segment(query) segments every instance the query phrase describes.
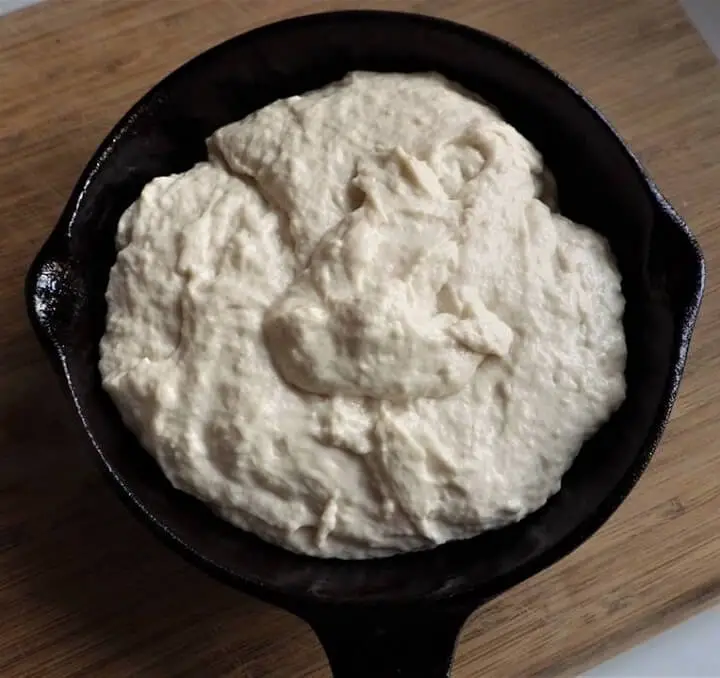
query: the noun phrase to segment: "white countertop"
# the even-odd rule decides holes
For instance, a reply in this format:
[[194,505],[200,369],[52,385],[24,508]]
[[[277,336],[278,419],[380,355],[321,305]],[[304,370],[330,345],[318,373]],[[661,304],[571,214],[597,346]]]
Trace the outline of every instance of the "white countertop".
[[[585,673],[583,678],[720,678],[720,604],[610,660]],[[701,34],[720,60],[720,0],[679,0]],[[0,15],[38,2],[43,0],[0,0]]]
[[664,632],[585,673],[583,678],[718,678],[720,674],[720,653],[717,648],[720,638],[720,606],[716,606]]

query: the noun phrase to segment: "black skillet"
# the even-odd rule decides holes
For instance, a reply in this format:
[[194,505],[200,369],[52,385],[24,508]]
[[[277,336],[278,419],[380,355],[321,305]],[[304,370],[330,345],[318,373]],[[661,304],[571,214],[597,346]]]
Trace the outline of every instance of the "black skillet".
[[[311,623],[327,652],[334,675],[343,678],[438,678],[449,674],[455,640],[464,621],[475,608],[565,556],[593,534],[620,505],[646,467],[660,437],[677,392],[704,285],[704,261],[695,239],[603,117],[575,90],[531,56],[487,34],[448,22],[416,15],[365,11],[319,14],[274,24],[231,39],[185,64],[146,94],[103,141],[78,183],[58,223],[28,273],[26,292],[29,312],[35,331],[61,377],[104,468],[124,499],[172,547],[211,574],[240,589],[293,612]],[[354,70],[438,71],[484,97],[540,149],[557,180],[561,210],[572,219],[589,225],[608,237],[622,272],[627,303],[624,321],[628,344],[627,399],[617,413],[584,447],[555,497],[541,510],[513,526],[427,552],[367,562],[326,561],[290,554],[228,525],[196,501],[172,489],[155,464],[125,427],[101,386],[96,366],[105,313],[104,292],[113,258],[117,219],[151,177],[184,170],[205,156],[204,140],[212,131],[276,99],[320,87]]]

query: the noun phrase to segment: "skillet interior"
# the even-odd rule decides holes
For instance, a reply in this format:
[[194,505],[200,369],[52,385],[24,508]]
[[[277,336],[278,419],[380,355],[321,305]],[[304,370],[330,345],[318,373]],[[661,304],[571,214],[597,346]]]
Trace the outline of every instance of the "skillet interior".
[[[148,93],[115,128],[90,162],[54,232],[29,273],[27,295],[33,325],[62,373],[90,438],[121,494],[175,547],[214,574],[256,595],[292,607],[313,603],[375,605],[436,601],[465,596],[489,598],[562,557],[593,533],[619,505],[643,471],[657,443],[676,392],[703,285],[703,260],[686,226],[667,205],[608,125],[575,91],[532,58],[493,37],[447,22],[409,15],[371,12],[346,12],[305,17],[262,28],[218,46],[183,66]],[[288,553],[226,524],[196,501],[172,489],[155,464],[124,426],[100,385],[97,346],[104,327],[104,292],[114,256],[114,235],[119,216],[152,177],[184,170],[205,156],[204,139],[215,129],[274,100],[322,86],[355,69],[394,71],[438,71],[484,97],[540,149],[557,180],[561,210],[572,219],[588,224],[608,237],[623,275],[627,305],[624,323],[628,341],[627,400],[613,418],[587,443],[564,480],[562,490],[541,510],[516,525],[470,540],[448,544],[432,551],[367,562],[322,561]]]

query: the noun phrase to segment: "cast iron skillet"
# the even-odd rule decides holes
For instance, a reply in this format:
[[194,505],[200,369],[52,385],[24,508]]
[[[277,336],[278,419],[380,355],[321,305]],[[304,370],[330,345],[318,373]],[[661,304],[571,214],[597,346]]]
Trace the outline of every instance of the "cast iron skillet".
[[[595,532],[623,501],[649,462],[665,424],[677,392],[704,285],[704,260],[693,236],[604,118],[575,90],[531,56],[487,34],[448,22],[415,15],[365,11],[318,14],[270,25],[229,40],[185,64],[146,94],[104,140],[80,179],[58,223],[33,264],[27,279],[27,304],[34,329],[62,379],[86,431],[111,480],[125,500],[172,547],[211,574],[240,589],[293,612],[311,623],[327,652],[334,675],[343,678],[438,678],[449,674],[456,635],[473,609],[565,556]],[[204,139],[214,130],[276,99],[320,87],[355,69],[386,71],[438,71],[484,97],[539,148],[557,178],[561,211],[607,235],[621,268],[627,305],[624,320],[628,346],[627,399],[617,413],[585,446],[563,481],[562,490],[541,510],[513,526],[426,552],[367,562],[326,561],[290,554],[228,525],[196,501],[172,489],[155,464],[126,429],[102,388],[96,366],[105,313],[104,291],[114,256],[114,236],[119,216],[152,177],[185,170],[205,156]]]

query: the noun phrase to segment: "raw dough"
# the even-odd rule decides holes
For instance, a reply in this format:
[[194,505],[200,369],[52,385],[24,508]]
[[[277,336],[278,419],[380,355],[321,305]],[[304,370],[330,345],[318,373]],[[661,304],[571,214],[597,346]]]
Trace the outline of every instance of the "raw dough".
[[559,215],[540,199],[544,189],[542,159],[531,144],[487,106],[437,75],[355,73],[322,90],[278,102],[218,131],[208,141],[209,159],[183,174],[154,179],[119,221],[118,255],[109,280],[107,329],[100,346],[103,383],[126,421],[175,486],[200,498],[227,520],[287,549],[321,557],[368,558],[430,547],[516,521],[546,503],[584,442],[624,399],[625,345],[620,277],[605,239]]

